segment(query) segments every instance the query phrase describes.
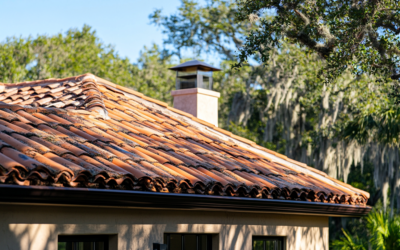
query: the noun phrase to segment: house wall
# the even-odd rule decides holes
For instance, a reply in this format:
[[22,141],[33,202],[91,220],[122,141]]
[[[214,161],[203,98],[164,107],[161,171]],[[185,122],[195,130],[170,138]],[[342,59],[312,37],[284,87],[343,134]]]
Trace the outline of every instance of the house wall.
[[214,249],[223,250],[252,250],[251,244],[252,236],[286,236],[287,250],[294,250],[307,249],[328,250],[328,217],[316,216],[270,214],[266,213],[246,213],[202,211],[178,211],[156,210],[84,207],[39,206],[17,205],[8,205],[0,204],[0,249],[15,250],[57,250],[57,235],[62,234],[103,234],[114,235],[110,238],[113,245],[110,250],[139,250],[152,249],[152,243],[163,243],[163,233],[171,232],[214,233]]

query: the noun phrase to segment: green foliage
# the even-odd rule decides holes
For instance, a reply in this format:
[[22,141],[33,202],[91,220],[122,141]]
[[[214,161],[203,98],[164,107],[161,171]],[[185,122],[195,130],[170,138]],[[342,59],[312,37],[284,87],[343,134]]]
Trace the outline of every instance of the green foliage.
[[35,38],[30,37],[26,39],[20,38],[9,38],[6,42],[1,44],[0,54],[2,66],[0,70],[0,74],[2,82],[14,82],[52,78],[60,78],[72,76],[90,72],[101,77],[109,79],[117,79],[123,82],[128,82],[136,69],[127,58],[120,58],[114,50],[112,46],[101,43],[97,37],[95,32],[89,26],[85,26],[80,30],[71,29],[64,34],[59,34],[52,36],[39,36]]
[[33,38],[9,38],[4,42],[0,44],[0,81],[11,83],[51,78],[63,78],[87,73],[91,73],[124,86],[130,87],[141,92],[146,95],[172,104],[172,99],[169,92],[175,87],[175,75],[167,69],[172,65],[169,57],[163,57],[160,49],[155,45],[149,48],[144,48],[136,65],[131,63],[128,58],[121,58],[116,52],[112,46],[103,44],[97,36],[95,31],[90,27],[85,25],[81,30],[75,29],[68,30],[65,34],[59,34],[51,36],[44,35]]
[[400,217],[397,215],[391,217],[388,212],[384,212],[376,210],[365,217],[361,223],[367,230],[365,233],[355,232],[350,233],[349,231],[343,230],[343,236],[338,239],[333,241],[331,245],[334,250],[351,250],[355,249],[359,250],[364,249],[369,249],[384,250],[393,250],[400,249]]
[[153,23],[163,28],[163,33],[167,35],[164,43],[168,45],[172,45],[175,50],[169,52],[181,57],[181,53],[182,49],[190,49],[197,57],[201,54],[207,53],[223,55],[225,60],[235,60],[235,48],[240,47],[243,43],[243,35],[250,27],[250,22],[235,22],[235,18],[237,11],[233,0],[208,0],[205,6],[201,6],[196,0],[182,0],[182,4],[178,9],[178,13],[170,16],[163,16],[161,10],[157,10],[152,14],[149,17]]
[[355,164],[352,165],[350,170],[350,174],[348,178],[348,183],[352,186],[359,189],[364,190],[368,190],[371,196],[371,203],[369,204],[375,204],[376,202],[374,199],[378,191],[374,183],[374,166],[372,162],[370,161],[366,161],[362,163],[364,164],[353,165]]
[[369,231],[371,236],[370,243],[374,249],[391,250],[395,250],[400,248],[400,218],[397,216],[390,218],[389,213],[385,213],[381,211],[379,212],[374,212],[369,214],[366,219],[367,221],[367,227]]
[[357,235],[353,236],[349,234],[346,230],[342,230],[344,235],[339,240],[335,240],[332,244],[333,249],[342,250],[367,250],[367,242],[362,238],[360,239]]
[[346,128],[343,134],[344,137],[349,138],[353,138],[363,142],[367,140],[374,139],[383,143],[391,145],[399,145],[400,127],[400,110],[397,104],[387,102],[386,105],[381,105],[375,106],[373,111],[366,111],[362,113],[357,114],[353,119],[346,124]]
[[175,84],[176,76],[175,72],[167,69],[176,66],[172,64],[170,57],[164,57],[158,46],[154,44],[150,49],[144,48],[144,51],[142,51],[139,59],[137,65],[139,69],[136,72],[134,76],[134,81],[125,85],[128,87],[133,86],[138,91],[146,95],[159,100],[166,102],[172,106],[172,98],[171,91],[175,88]]
[[286,39],[277,40],[278,46],[271,45],[266,52],[269,59],[269,64],[262,64],[262,58],[256,56],[250,65],[243,65],[239,71],[230,69],[234,58],[234,50],[247,45],[243,39],[250,33],[258,32],[257,26],[263,20],[275,23],[277,16],[272,17],[260,12],[261,19],[252,23],[246,19],[239,23],[235,21],[235,16],[243,14],[234,1],[222,0],[207,1],[203,6],[193,0],[182,0],[182,4],[177,13],[170,16],[163,16],[161,11],[157,10],[149,17],[153,22],[161,27],[163,32],[168,38],[163,42],[173,48],[168,54],[181,54],[181,50],[186,49],[215,55],[224,60],[221,65],[222,71],[214,74],[215,90],[221,92],[219,103],[220,126],[288,156],[325,171],[332,176],[346,181],[353,161],[356,165],[364,160],[359,158],[354,161],[353,155],[359,152],[369,150],[368,145],[362,150],[361,145],[371,143],[386,143],[382,139],[382,134],[369,128],[362,130],[355,126],[368,115],[377,119],[382,110],[393,109],[394,101],[388,97],[393,83],[377,83],[375,78],[364,74],[354,78],[348,70],[338,76],[328,85],[320,81],[319,70],[330,64],[311,50],[297,45]]
[[[349,68],[353,74],[359,76],[365,73],[394,79],[400,78],[398,70],[400,65],[400,43],[399,39],[400,29],[400,14],[397,0],[360,1],[342,0],[327,1],[323,0],[308,1],[304,0],[297,1],[275,0],[237,0],[239,7],[238,20],[247,22],[250,18],[258,28],[248,33],[244,45],[239,55],[239,66],[246,62],[251,55],[259,54],[263,62],[268,62],[270,57],[270,51],[277,47],[280,47],[283,41],[287,41],[303,46],[316,53],[326,60],[324,76],[325,80],[330,82],[341,75]],[[274,18],[267,18],[261,15],[270,10],[276,11]]]

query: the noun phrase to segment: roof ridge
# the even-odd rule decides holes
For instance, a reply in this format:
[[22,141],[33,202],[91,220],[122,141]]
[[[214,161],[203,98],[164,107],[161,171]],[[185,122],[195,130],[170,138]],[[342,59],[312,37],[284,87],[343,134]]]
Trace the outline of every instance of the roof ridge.
[[43,83],[50,84],[48,83],[52,83],[63,82],[69,80],[75,80],[75,81],[81,77],[89,76],[90,75],[95,76],[95,75],[90,73],[86,73],[81,75],[71,77],[61,78],[50,78],[43,80],[28,81],[13,83],[0,83],[6,87],[24,86],[39,85]]
[[85,100],[81,106],[83,110],[92,111],[97,112],[104,119],[109,119],[107,110],[106,110],[103,98],[102,98],[100,90],[98,88],[97,79],[95,75],[90,73],[80,75],[71,77],[61,78],[53,78],[42,80],[20,82],[18,83],[11,83],[7,84],[3,83],[0,84],[0,93],[9,92],[16,88],[32,87],[33,88],[40,86],[48,86],[52,84],[61,83],[69,83],[67,82],[79,83],[78,87],[85,96]]

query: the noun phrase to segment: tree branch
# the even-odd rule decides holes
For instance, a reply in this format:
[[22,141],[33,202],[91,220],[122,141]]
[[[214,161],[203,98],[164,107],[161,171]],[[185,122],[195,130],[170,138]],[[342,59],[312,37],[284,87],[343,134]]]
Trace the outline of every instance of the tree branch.
[[[307,35],[305,35],[305,32],[297,32],[297,36],[292,36],[292,38],[296,38],[300,40],[300,41],[311,49],[312,49],[318,52],[321,56],[325,58],[327,56],[333,51],[333,49],[336,39],[330,32],[330,31],[325,25],[318,23],[314,23],[318,28],[317,30],[320,35],[324,37],[326,41],[325,44],[318,43],[312,39]],[[296,9],[293,9],[297,16],[301,18],[305,24],[305,26],[308,26],[311,22],[309,18],[305,15]]]
[[310,19],[307,17],[302,13],[295,9],[294,10],[294,11],[304,22],[306,26],[310,23]]
[[378,40],[378,36],[376,31],[372,28],[372,25],[369,25],[365,28],[367,28],[370,41],[371,41],[373,47],[378,50],[379,53],[382,59],[385,59],[386,57],[386,50]]

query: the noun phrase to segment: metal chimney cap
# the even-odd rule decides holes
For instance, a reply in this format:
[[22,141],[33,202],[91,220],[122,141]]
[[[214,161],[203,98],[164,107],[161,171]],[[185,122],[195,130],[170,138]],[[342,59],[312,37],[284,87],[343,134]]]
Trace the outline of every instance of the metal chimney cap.
[[214,67],[206,63],[197,60],[193,60],[181,64],[171,68],[168,69],[171,69],[169,70],[180,71],[186,68],[192,67],[196,67],[201,70],[208,71],[221,71],[221,69]]

